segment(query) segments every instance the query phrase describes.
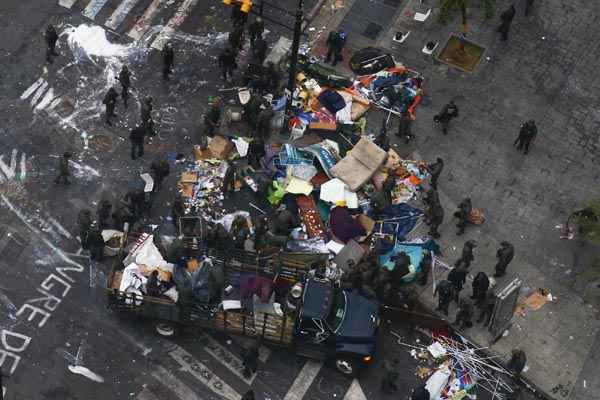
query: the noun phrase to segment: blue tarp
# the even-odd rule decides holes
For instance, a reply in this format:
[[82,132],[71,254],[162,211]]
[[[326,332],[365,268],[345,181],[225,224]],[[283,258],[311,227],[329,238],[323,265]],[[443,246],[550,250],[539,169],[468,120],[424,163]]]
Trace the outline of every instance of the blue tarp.
[[374,232],[380,232],[386,234],[395,234],[396,238],[396,241],[403,241],[406,235],[411,232],[419,218],[423,215],[422,210],[410,206],[402,202],[401,204],[391,205],[385,208],[383,213],[378,218],[379,221],[383,221],[383,227],[381,222],[376,222],[374,229]]

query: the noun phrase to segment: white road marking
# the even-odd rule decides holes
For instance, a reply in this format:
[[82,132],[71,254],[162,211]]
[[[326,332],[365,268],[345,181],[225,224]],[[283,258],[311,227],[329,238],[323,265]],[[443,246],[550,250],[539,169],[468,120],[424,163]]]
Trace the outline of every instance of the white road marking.
[[208,335],[204,335],[209,343],[203,349],[247,384],[251,385],[257,374],[253,374],[249,379],[245,378],[243,374],[244,368],[242,359],[235,355],[217,341]]
[[52,101],[47,109],[47,111],[53,110],[62,100],[62,98],[61,97],[57,97]]
[[144,13],[137,21],[130,31],[126,34],[130,37],[135,40],[139,40],[149,28],[149,24],[154,16],[158,11],[160,6],[166,2],[166,0],[153,0],[151,4],[147,7]]
[[109,0],[91,0],[90,2],[84,10],[82,14],[86,17],[90,19],[94,20],[97,15],[103,7],[108,1]]
[[48,83],[44,81],[34,95],[30,103],[32,107],[35,106],[40,99],[43,94],[45,93],[48,87]]
[[136,396],[136,400],[160,400],[159,398],[146,388],[145,388]]
[[41,101],[35,106],[35,111],[39,111],[47,107],[55,97],[54,91],[52,87],[46,92],[46,93]]
[[310,360],[306,362],[301,371],[294,381],[291,387],[288,391],[283,400],[302,400],[315,378],[318,374],[324,363]]
[[168,354],[181,365],[181,370],[189,372],[193,377],[205,385],[205,386],[216,394],[228,400],[240,400],[242,395],[238,393],[226,383],[217,376],[205,365],[196,359],[184,349],[175,345],[175,349]]
[[138,1],[139,0],[124,0],[115,10],[106,22],[105,25],[109,28],[115,30],[124,20],[129,12],[131,11]]
[[61,6],[69,9],[73,7],[73,5],[78,1],[76,0],[59,0],[58,4]]
[[185,0],[180,6],[173,16],[162,30],[157,37],[153,42],[151,47],[152,47],[158,50],[162,50],[166,42],[168,41],[175,31],[175,29],[181,25],[189,14],[191,12],[192,8],[196,6],[199,0]]
[[43,78],[40,77],[39,79],[32,84],[29,88],[24,91],[20,98],[22,100],[24,100],[28,98],[34,92],[45,82]]
[[344,400],[367,400],[367,398],[363,391],[359,382],[357,379],[354,379],[351,385],[345,395],[343,399]]
[[182,400],[195,400],[200,397],[190,388],[170,372],[161,366],[157,366],[155,371],[152,372],[152,375],[160,382],[167,387],[172,391]]
[[52,217],[48,217],[48,221],[54,226],[55,226],[60,234],[68,238],[72,238],[72,236],[56,219]]

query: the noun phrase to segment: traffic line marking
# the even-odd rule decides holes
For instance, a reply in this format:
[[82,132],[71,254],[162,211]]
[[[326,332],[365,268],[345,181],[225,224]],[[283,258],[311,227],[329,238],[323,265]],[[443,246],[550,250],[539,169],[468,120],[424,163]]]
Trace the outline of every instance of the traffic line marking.
[[59,0],[59,5],[61,6],[69,9],[73,7],[73,5],[78,1],[76,0]]
[[174,33],[176,28],[180,26],[184,21],[191,11],[197,4],[199,0],[184,0],[184,1],[167,24],[161,31],[157,37],[153,42],[151,46],[159,51],[163,49],[163,48],[166,43]]
[[37,81],[36,81],[27,89],[26,89],[20,97],[21,101],[26,99],[42,85],[45,81],[44,79],[40,77]]
[[53,88],[51,87],[46,93],[41,101],[35,107],[36,112],[45,108],[54,100],[55,96]]
[[36,92],[33,97],[30,103],[32,107],[36,105],[37,104],[41,97],[46,91],[48,87],[48,82],[44,81],[43,83]]
[[351,385],[345,395],[343,399],[344,400],[367,400],[367,398],[363,391],[359,382],[357,379],[354,379]]
[[103,7],[108,1],[109,0],[91,0],[89,4],[87,5],[82,14],[86,17],[92,20],[94,20],[97,15]]
[[108,19],[104,25],[111,29],[115,30],[125,19],[127,15],[133,8],[139,0],[125,0],[119,4],[119,5]]
[[245,377],[243,373],[245,368],[244,368],[242,359],[235,355],[217,341],[208,335],[204,335],[208,343],[203,349],[247,384],[251,385],[257,374],[253,374],[249,379]]
[[240,400],[242,396],[221,379],[205,365],[194,357],[184,349],[175,345],[177,347],[168,354],[180,365],[182,370],[190,373],[195,378],[202,383],[209,389],[216,394],[228,400]]
[[200,397],[190,388],[184,383],[180,380],[174,375],[163,367],[159,365],[155,368],[157,369],[151,373],[158,381],[168,388],[182,400],[195,400]]
[[144,34],[150,26],[149,24],[154,16],[158,11],[160,6],[164,4],[167,0],[153,0],[152,2],[146,9],[142,16],[137,20],[135,24],[127,34],[130,37],[135,40],[139,40]]
[[283,400],[302,400],[304,396],[310,387],[312,383],[318,374],[324,363],[310,360],[306,362],[301,371],[294,381],[291,387],[288,391]]

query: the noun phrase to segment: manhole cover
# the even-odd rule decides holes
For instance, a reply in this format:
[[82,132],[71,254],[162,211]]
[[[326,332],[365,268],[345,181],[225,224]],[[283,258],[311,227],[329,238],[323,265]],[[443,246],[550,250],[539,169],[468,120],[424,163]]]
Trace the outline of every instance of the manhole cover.
[[461,39],[455,35],[451,35],[446,43],[446,44],[437,57],[437,60],[466,72],[472,72],[474,70],[481,60],[485,51],[485,47],[465,39]]
[[93,149],[99,151],[110,151],[112,148],[112,140],[109,136],[105,135],[93,135],[89,140],[89,146]]
[[362,35],[372,40],[375,40],[378,36],[382,30],[382,26],[378,24],[371,22],[367,25],[367,26]]

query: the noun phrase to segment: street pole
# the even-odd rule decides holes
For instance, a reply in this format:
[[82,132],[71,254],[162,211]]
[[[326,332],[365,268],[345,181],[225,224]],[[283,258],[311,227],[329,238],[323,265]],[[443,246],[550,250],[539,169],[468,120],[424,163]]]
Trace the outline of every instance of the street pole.
[[292,95],[295,89],[296,76],[300,41],[302,33],[303,13],[303,6],[304,0],[298,0],[298,4],[296,14],[292,46],[288,82],[287,88],[289,97],[287,98],[285,110],[284,123],[282,129],[282,133],[287,133],[289,130],[289,126],[288,122],[290,118],[291,112]]

